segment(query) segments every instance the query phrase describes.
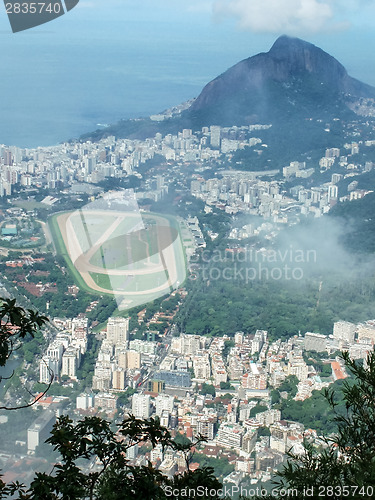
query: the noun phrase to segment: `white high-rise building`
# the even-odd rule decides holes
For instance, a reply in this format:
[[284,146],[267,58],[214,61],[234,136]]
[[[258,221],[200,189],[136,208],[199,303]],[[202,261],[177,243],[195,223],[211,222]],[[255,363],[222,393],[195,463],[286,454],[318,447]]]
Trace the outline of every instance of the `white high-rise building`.
[[126,458],[129,460],[135,460],[138,455],[139,448],[137,443],[127,449],[126,454]]
[[164,453],[163,448],[161,444],[157,444],[151,451],[150,455],[151,461],[152,462],[154,463],[155,462],[158,460],[163,461]]
[[47,356],[51,359],[57,360],[60,366],[61,363],[64,347],[62,343],[58,342],[54,342],[49,345],[49,346],[47,350]]
[[243,344],[244,340],[244,333],[242,332],[236,332],[234,339],[236,345],[237,344]]
[[107,326],[107,341],[115,345],[124,345],[128,342],[129,338],[129,324],[130,318],[109,318]]
[[194,374],[195,378],[203,380],[208,380],[211,376],[211,368],[210,364],[209,355],[205,354],[201,356],[196,356],[193,358]]
[[242,444],[242,440],[245,430],[243,427],[237,424],[230,424],[225,422],[220,425],[219,430],[216,437],[216,441],[217,445],[226,448],[240,449]]
[[163,427],[169,427],[170,415],[170,414],[167,410],[163,410],[161,415],[160,418],[160,425]]
[[342,340],[346,342],[353,342],[355,337],[356,325],[352,323],[343,321],[339,321],[334,323],[333,335],[335,339]]
[[338,187],[334,184],[332,184],[328,186],[328,198],[329,200],[334,199],[335,201],[338,197]]
[[203,416],[205,417],[199,417],[198,421],[197,422],[197,432],[208,439],[209,440],[213,440],[214,436],[214,422],[212,418],[207,417]]
[[38,445],[44,442],[49,435],[54,423],[56,419],[55,412],[49,409],[43,412],[32,424],[27,431],[27,447],[29,452],[34,452]]
[[43,356],[39,363],[39,382],[41,383],[50,384],[52,376],[55,378],[59,376],[59,361],[48,356]]
[[172,412],[174,404],[174,400],[173,396],[165,394],[161,394],[156,397],[155,402],[156,411],[156,415],[160,417],[161,416],[163,411],[166,410],[170,413]]
[[86,410],[93,407],[94,405],[94,399],[93,395],[89,394],[80,394],[82,395],[76,397],[76,408]]
[[140,339],[134,339],[136,340],[131,340],[129,343],[129,348],[130,350],[134,350],[141,353],[154,354],[156,353],[157,346],[157,342],[138,340]]
[[308,367],[306,363],[304,361],[302,357],[295,356],[293,359],[289,360],[287,370],[288,376],[291,375],[295,375],[301,383],[302,382],[308,379]]
[[62,363],[61,376],[66,375],[72,379],[77,379],[77,370],[79,366],[80,360],[80,350],[73,347],[69,347],[63,355],[62,359]]
[[150,402],[150,397],[149,395],[137,394],[137,393],[132,396],[132,412],[135,417],[138,418],[144,419],[145,418],[149,418],[151,413]]
[[220,147],[221,130],[220,126],[210,126],[211,139],[210,142],[212,147]]
[[358,340],[364,339],[368,339],[374,342],[375,342],[375,322],[374,320],[370,320],[363,323],[361,323],[357,325]]
[[181,354],[190,355],[196,355],[199,350],[205,346],[205,338],[197,335],[193,335],[181,334],[180,337],[175,338],[172,340],[171,351],[173,352],[177,352]]
[[268,332],[266,331],[261,330],[257,330],[252,341],[252,350],[252,354],[258,352],[262,349],[263,345],[267,338]]
[[324,335],[316,333],[308,332],[306,332],[304,340],[304,344],[305,350],[310,351],[324,352],[326,350],[327,346],[327,337]]

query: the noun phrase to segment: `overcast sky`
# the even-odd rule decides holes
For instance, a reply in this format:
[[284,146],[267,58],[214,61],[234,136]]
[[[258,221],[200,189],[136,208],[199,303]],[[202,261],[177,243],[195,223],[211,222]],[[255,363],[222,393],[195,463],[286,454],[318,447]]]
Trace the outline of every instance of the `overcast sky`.
[[80,0],[79,5],[65,16],[48,24],[24,33],[12,34],[3,8],[0,17],[1,36],[11,43],[15,43],[15,36],[22,40],[38,33],[57,43],[63,38],[69,36],[78,43],[85,39],[125,40],[138,38],[143,48],[160,46],[161,50],[173,50],[178,46],[188,47],[191,42],[192,55],[195,56],[199,42],[201,51],[216,49],[218,60],[226,64],[230,58],[233,64],[240,59],[268,49],[276,37],[282,34],[298,36],[318,45],[340,59],[354,76],[363,77],[375,84],[373,49],[375,34],[375,2],[368,0],[94,0]]

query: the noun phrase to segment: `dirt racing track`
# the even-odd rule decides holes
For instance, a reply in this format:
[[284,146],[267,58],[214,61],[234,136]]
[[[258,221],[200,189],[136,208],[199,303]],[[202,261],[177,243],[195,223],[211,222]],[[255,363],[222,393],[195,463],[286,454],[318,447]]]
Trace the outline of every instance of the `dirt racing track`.
[[[123,298],[138,297],[138,303],[143,295],[159,297],[181,284],[185,276],[185,269],[181,269],[181,262],[184,263],[183,248],[178,231],[167,218],[154,214],[145,214],[143,228],[139,226],[140,214],[132,212],[128,213],[102,210],[91,210],[86,212],[69,212],[58,215],[56,221],[67,252],[72,263],[88,287],[100,293],[110,293]],[[99,221],[95,226],[85,222],[90,218]],[[108,281],[108,286],[104,286],[96,281]],[[121,281],[128,285],[119,287],[116,285]],[[124,227],[131,227],[130,233],[124,231]],[[165,276],[160,284],[161,276]],[[93,279],[99,276],[100,280]]]

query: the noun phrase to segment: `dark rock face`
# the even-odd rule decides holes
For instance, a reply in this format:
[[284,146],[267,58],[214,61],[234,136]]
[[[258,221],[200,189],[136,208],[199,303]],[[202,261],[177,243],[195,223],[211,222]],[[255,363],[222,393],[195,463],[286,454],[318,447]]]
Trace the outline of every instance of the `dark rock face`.
[[266,119],[271,120],[278,114],[271,111],[279,107],[287,112],[288,102],[295,107],[294,114],[300,110],[308,114],[309,108],[329,95],[331,100],[334,96],[345,107],[345,93],[357,97],[375,97],[375,89],[350,77],[344,67],[333,57],[314,45],[299,39],[282,36],[276,40],[269,52],[256,55],[240,62],[206,85],[201,93],[189,110],[189,114],[193,120],[208,124],[216,121],[220,124],[242,124]]
[[289,80],[292,76],[303,72],[307,72],[313,74],[324,82],[335,87],[341,91],[347,91],[350,86],[349,78],[345,69],[338,61],[320,49],[311,44],[298,39],[293,39],[283,36],[277,40],[266,56],[268,67],[272,70],[265,73],[265,78],[272,78],[278,81],[285,82]]
[[[157,132],[175,134],[184,128],[199,130],[202,126],[219,125],[223,126],[244,125],[259,123],[271,123],[279,126],[280,134],[288,135],[287,143],[289,148],[292,138],[298,138],[299,131],[306,130],[306,119],[321,119],[329,121],[333,118],[350,119],[355,118],[355,113],[367,116],[375,116],[375,88],[365,84],[349,76],[345,68],[333,57],[314,45],[300,39],[281,36],[267,53],[261,53],[240,62],[207,84],[192,105],[177,116],[159,123],[148,120],[132,121],[123,121],[103,130],[82,137],[97,140],[104,136],[113,135],[120,137],[140,138],[153,137]],[[323,137],[316,138],[317,143]]]

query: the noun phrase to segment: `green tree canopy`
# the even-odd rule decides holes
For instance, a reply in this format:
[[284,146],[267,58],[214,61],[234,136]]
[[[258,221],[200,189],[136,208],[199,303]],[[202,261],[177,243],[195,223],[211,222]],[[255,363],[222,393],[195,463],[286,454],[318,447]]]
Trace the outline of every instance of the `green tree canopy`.
[[[17,483],[6,484],[0,480],[0,499],[15,495],[18,500],[48,500],[52,499],[71,500],[165,500],[174,496],[169,493],[187,489],[208,488],[210,495],[204,495],[200,498],[220,499],[218,495],[211,495],[212,491],[219,491],[222,486],[213,473],[213,468],[203,467],[193,471],[189,470],[189,463],[191,459],[191,448],[204,440],[200,435],[193,443],[180,443],[173,439],[167,428],[161,427],[158,419],[140,420],[132,416],[125,418],[116,430],[112,430],[111,423],[98,417],[87,417],[75,424],[68,416],[62,416],[57,421],[47,441],[60,454],[60,460],[54,467],[52,473],[36,473],[35,477],[28,489]],[[126,455],[127,450],[136,444],[150,442],[153,448],[160,443],[163,448],[182,453],[185,457],[186,471],[171,478],[154,468],[150,462],[146,465],[138,466],[130,465]],[[99,466],[88,467],[95,459]]]
[[[312,492],[311,498],[331,498],[335,500],[373,498],[375,493],[375,352],[370,354],[365,365],[361,361],[351,360],[348,353],[344,352],[342,356],[348,370],[352,373],[353,379],[344,382],[343,392],[345,403],[345,412],[338,411],[338,404],[333,390],[326,390],[325,395],[330,405],[337,428],[337,432],[324,438],[324,444],[323,449],[319,449],[310,442],[305,441],[305,454],[299,455],[288,453],[289,458],[286,464],[279,473],[275,483],[276,488],[270,498],[286,498],[281,494],[286,490],[294,490],[293,498],[306,498],[306,490]],[[275,492],[279,490],[279,497]]]

